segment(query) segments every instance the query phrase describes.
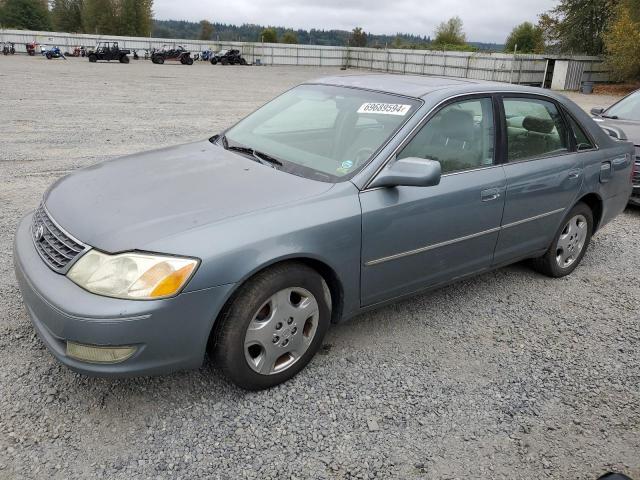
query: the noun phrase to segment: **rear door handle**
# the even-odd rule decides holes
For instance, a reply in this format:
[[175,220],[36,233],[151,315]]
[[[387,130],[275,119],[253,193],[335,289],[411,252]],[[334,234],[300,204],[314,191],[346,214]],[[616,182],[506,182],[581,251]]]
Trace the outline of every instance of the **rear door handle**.
[[481,201],[486,202],[498,199],[501,196],[500,191],[498,188],[493,188],[491,189],[487,189],[482,191],[481,194]]

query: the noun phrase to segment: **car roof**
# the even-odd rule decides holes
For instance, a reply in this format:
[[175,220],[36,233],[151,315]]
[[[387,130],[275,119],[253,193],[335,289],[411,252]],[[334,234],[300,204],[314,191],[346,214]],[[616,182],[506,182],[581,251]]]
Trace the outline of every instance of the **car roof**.
[[[373,73],[353,74],[329,76],[318,79],[309,83],[339,86],[372,90],[419,98],[424,97],[435,91],[447,90],[452,94],[476,92],[499,91],[517,91],[529,93],[540,93],[542,89],[497,82],[493,82],[480,80],[446,77],[383,73],[379,74]],[[548,94],[548,89],[544,92]]]

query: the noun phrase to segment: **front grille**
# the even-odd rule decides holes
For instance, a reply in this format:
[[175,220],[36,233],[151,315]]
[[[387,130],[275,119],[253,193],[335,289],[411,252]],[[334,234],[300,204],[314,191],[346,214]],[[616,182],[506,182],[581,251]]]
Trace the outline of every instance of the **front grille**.
[[636,187],[640,187],[640,146],[636,146],[635,153],[636,153],[635,162],[635,168],[632,180],[633,185]]
[[35,247],[41,257],[50,268],[59,273],[66,273],[75,259],[88,248],[87,247],[62,230],[49,215],[43,204],[34,212],[31,232]]

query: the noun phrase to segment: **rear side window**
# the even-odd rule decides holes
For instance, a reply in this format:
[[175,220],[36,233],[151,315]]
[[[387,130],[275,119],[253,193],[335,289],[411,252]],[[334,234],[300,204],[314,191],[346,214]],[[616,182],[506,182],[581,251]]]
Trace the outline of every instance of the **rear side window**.
[[551,102],[537,99],[521,98],[505,98],[504,103],[507,130],[508,156],[508,161],[515,161],[559,154],[568,151],[568,131],[563,119],[555,104]]
[[577,151],[589,150],[593,149],[594,145],[586,134],[583,128],[569,115],[567,115],[576,144]]
[[487,97],[478,99],[466,100],[448,105],[438,112],[416,135],[399,154],[398,158],[416,157],[437,160],[441,165],[442,173],[448,173],[474,169],[493,164],[494,154],[494,125],[492,100]]

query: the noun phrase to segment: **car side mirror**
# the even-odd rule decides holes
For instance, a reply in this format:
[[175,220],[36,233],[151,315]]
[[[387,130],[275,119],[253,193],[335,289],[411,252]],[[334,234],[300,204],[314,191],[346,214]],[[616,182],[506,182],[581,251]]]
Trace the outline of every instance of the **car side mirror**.
[[603,113],[605,109],[600,107],[595,107],[591,109],[590,112],[593,116],[599,116]]
[[622,141],[627,141],[628,139],[624,131],[619,128],[609,125],[602,125],[601,123],[600,127],[611,137],[617,140]]
[[370,185],[370,188],[385,187],[409,186],[425,187],[439,185],[441,177],[441,166],[438,161],[414,157],[407,157],[395,161],[385,167],[373,181]]

